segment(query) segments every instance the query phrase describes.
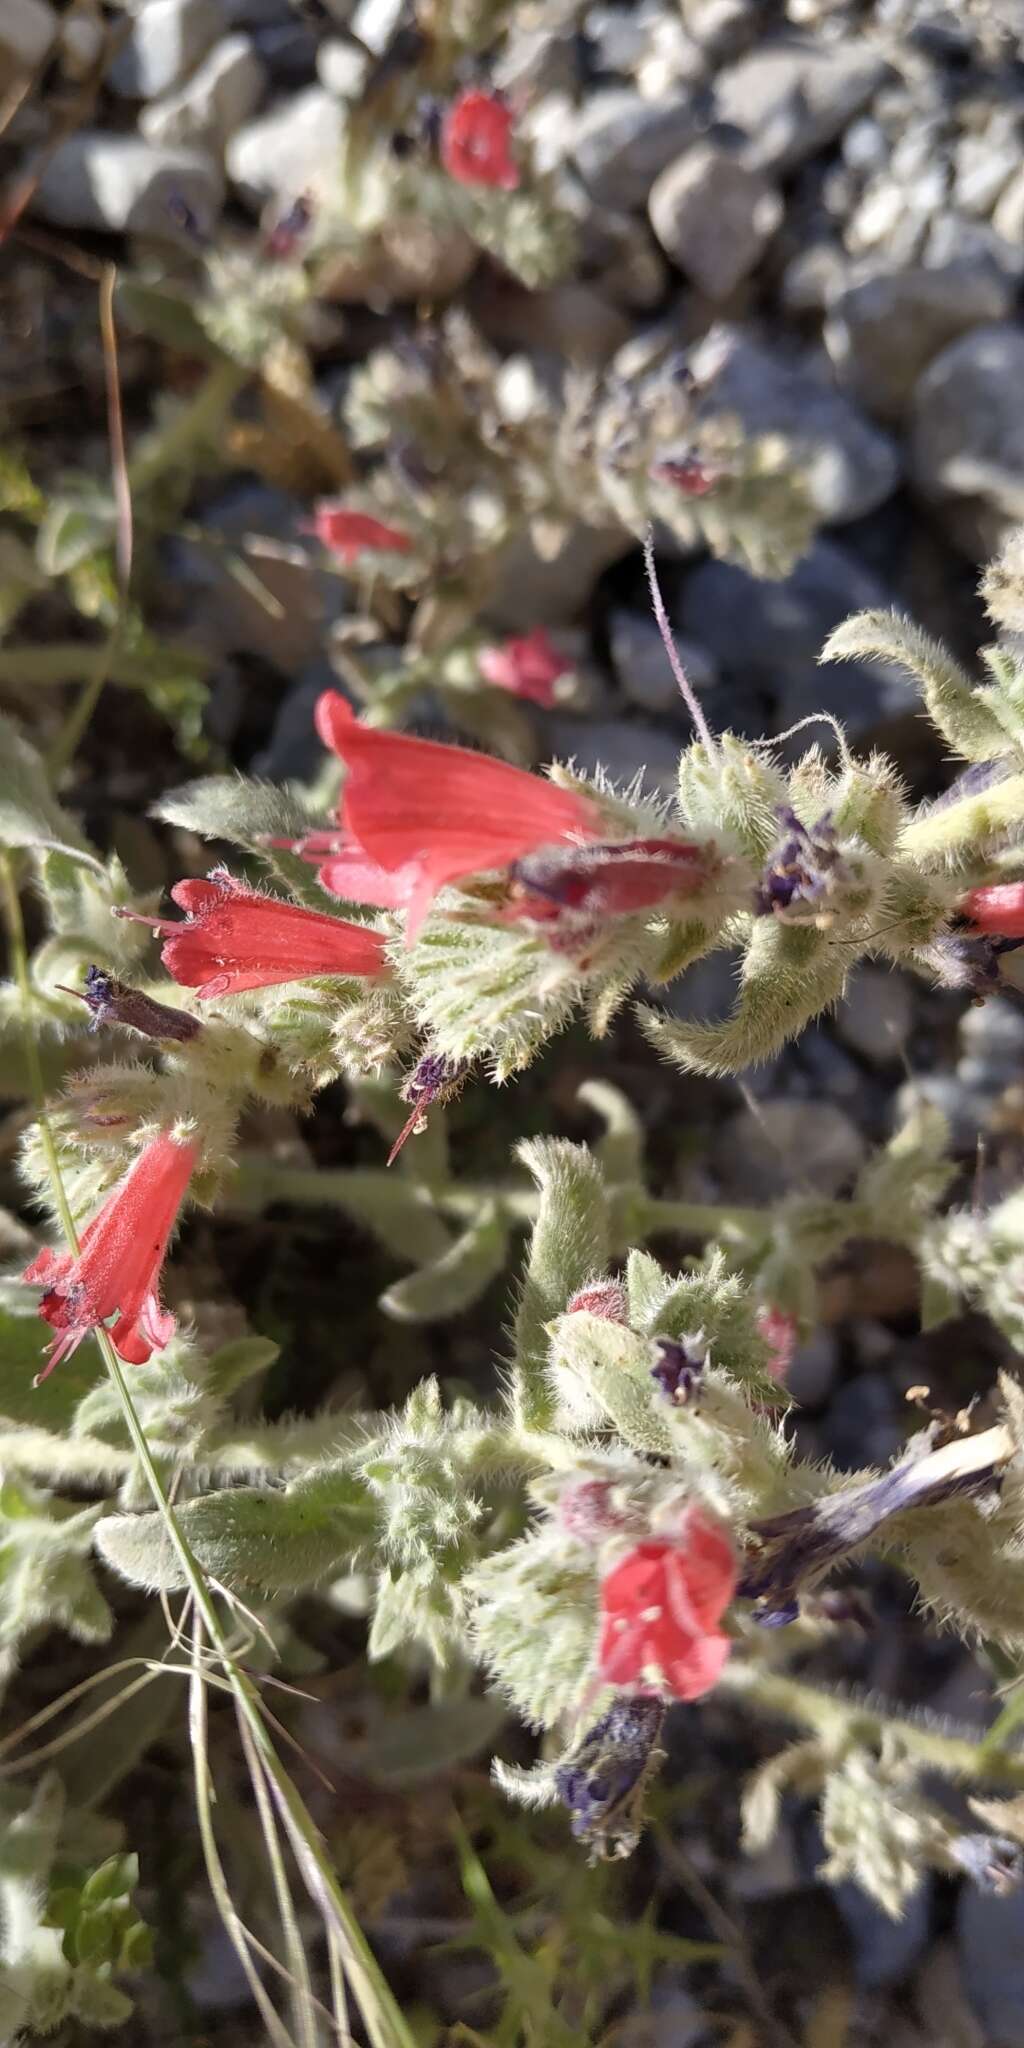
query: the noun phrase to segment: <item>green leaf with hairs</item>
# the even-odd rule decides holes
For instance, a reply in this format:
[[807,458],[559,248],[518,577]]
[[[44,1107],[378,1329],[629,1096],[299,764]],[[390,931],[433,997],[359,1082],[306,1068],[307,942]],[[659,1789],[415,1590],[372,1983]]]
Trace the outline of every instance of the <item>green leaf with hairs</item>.
[[923,632],[913,621],[894,611],[870,610],[849,617],[836,628],[821,651],[820,662],[870,659],[886,661],[910,673],[920,686],[926,708],[934,724],[958,754],[971,761],[984,761],[1013,751],[1013,742],[993,708],[980,697],[970,679],[942,644]]
[[[355,1476],[338,1468],[323,1468],[282,1491],[249,1487],[214,1493],[185,1502],[175,1510],[178,1522],[199,1563],[215,1580],[229,1588],[264,1596],[304,1590],[350,1568],[373,1537],[378,1514],[367,1490]],[[152,1591],[181,1589],[187,1581],[159,1513],[106,1516],[95,1532],[100,1556],[129,1583]]]
[[533,1228],[514,1330],[513,1405],[522,1427],[543,1427],[550,1419],[554,1402],[547,1376],[548,1354],[547,1325],[587,1281],[605,1273],[609,1255],[609,1204],[601,1170],[587,1148],[562,1140],[537,1139],[520,1144],[517,1155],[535,1177],[541,1197]]
[[13,722],[5,716],[0,716],[0,846],[12,849],[30,847],[42,841],[57,841],[80,850],[86,845],[80,831],[54,797],[44,762],[36,749]]
[[477,1301],[505,1265],[509,1232],[494,1201],[484,1201],[476,1219],[438,1259],[393,1284],[380,1299],[381,1308],[399,1322],[427,1322],[444,1320],[457,1315]]
[[720,1023],[685,1024],[643,1005],[638,1010],[639,1022],[656,1050],[686,1071],[716,1076],[730,1075],[769,1059],[807,1024],[841,999],[851,961],[851,949],[830,943],[828,935],[811,929],[784,926],[772,918],[757,919],[743,963],[739,998],[731,1015]]

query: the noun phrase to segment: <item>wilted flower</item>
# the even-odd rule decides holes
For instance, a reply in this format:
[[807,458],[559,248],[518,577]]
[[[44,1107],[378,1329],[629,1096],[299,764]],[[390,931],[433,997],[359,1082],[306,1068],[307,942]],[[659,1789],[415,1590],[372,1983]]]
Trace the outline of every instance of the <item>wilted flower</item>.
[[501,97],[477,89],[468,89],[446,111],[442,125],[440,151],[443,167],[456,182],[512,190],[520,184],[520,171],[510,151],[514,125],[513,113]]
[[827,811],[808,829],[789,806],[780,807],[777,814],[783,831],[764,869],[754,903],[759,915],[775,915],[782,923],[825,923],[829,916],[829,899],[836,885],[848,879],[848,869],[839,850],[836,829]]
[[1000,958],[1004,952],[1014,950],[1019,942],[1011,940],[1000,940],[982,934],[952,932],[942,934],[921,949],[917,957],[933,974],[941,986],[968,992],[979,1003],[1001,986]]
[[438,1054],[431,1053],[423,1056],[401,1088],[402,1099],[412,1105],[412,1111],[391,1148],[387,1162],[390,1167],[410,1136],[425,1129],[427,1111],[433,1104],[442,1105],[453,1099],[461,1089],[469,1072],[469,1062],[448,1059]]
[[686,1406],[693,1398],[706,1365],[708,1353],[702,1332],[677,1339],[659,1335],[653,1341],[657,1359],[651,1370],[651,1376],[663,1395],[675,1406]]
[[508,638],[500,644],[481,648],[478,658],[480,672],[487,683],[550,709],[559,697],[558,684],[561,678],[570,672],[570,664],[558,654],[545,629],[538,627],[527,635]]
[[272,259],[287,260],[295,254],[301,242],[308,232],[313,218],[313,206],[309,194],[302,194],[297,197],[273,223],[267,232],[264,244],[265,254]]
[[367,552],[410,554],[413,543],[403,531],[361,511],[350,509],[335,501],[322,500],[317,503],[309,528],[327,549],[347,565],[351,565]]
[[559,1765],[553,1778],[558,1797],[569,1811],[573,1836],[591,1846],[596,1854],[613,1859],[630,1855],[635,1847],[642,1823],[642,1798],[651,1773],[660,1759],[656,1746],[666,1710],[660,1700],[635,1696],[617,1699],[605,1715],[585,1734],[573,1754]]
[[124,983],[96,965],[90,965],[86,970],[84,991],[64,990],[84,1001],[90,1010],[93,1029],[115,1023],[156,1039],[183,1042],[193,1039],[203,1028],[199,1020],[185,1012],[163,1004]]
[[195,988],[201,1000],[321,976],[382,977],[387,971],[385,936],[367,928],[252,891],[223,869],[215,869],[207,880],[191,879],[176,884],[170,895],[187,914],[185,924],[171,926],[160,955],[169,974],[181,985]]
[[561,928],[570,938],[612,917],[629,915],[657,907],[673,897],[687,897],[708,882],[714,850],[694,843],[664,838],[647,838],[618,842],[605,842],[563,851],[531,855],[510,864],[511,902],[502,915],[505,920]]
[[765,1602],[760,1619],[773,1626],[797,1618],[799,1589],[869,1539],[880,1525],[906,1509],[926,1506],[960,1495],[970,1495],[991,1486],[1010,1451],[1004,1430],[996,1427],[975,1437],[965,1436],[924,1453],[917,1447],[879,1478],[826,1496],[816,1502],[751,1524],[764,1548],[749,1561],[739,1588],[740,1596]]
[[597,805],[578,793],[558,789],[538,776],[472,750],[376,729],[360,723],[343,695],[329,690],[318,701],[316,716],[320,738],[347,763],[348,772],[342,797],[341,822],[349,840],[376,866],[403,877],[408,937],[414,936],[438,890],[449,881],[504,868],[524,854],[559,841],[598,838],[602,828]]
[[598,1670],[605,1682],[635,1691],[687,1700],[699,1698],[714,1686],[730,1653],[730,1640],[717,1626],[736,1588],[736,1561],[727,1535],[697,1508],[689,1508],[676,1540],[652,1540],[638,1544],[604,1578],[601,1588],[601,1630],[598,1651]]
[[118,1354],[129,1363],[144,1363],[155,1349],[163,1348],[175,1331],[175,1318],[161,1308],[158,1291],[160,1270],[173,1227],[198,1157],[198,1144],[163,1132],[151,1140],[81,1233],[78,1255],[45,1248],[20,1277],[44,1288],[38,1311],[57,1333],[41,1380],[94,1329],[118,1316],[110,1334]]

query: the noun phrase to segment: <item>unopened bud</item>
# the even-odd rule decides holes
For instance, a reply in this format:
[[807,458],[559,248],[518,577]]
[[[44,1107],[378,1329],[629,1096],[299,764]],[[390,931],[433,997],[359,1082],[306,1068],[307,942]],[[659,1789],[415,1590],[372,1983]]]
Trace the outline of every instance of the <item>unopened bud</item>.
[[628,1319],[625,1290],[620,1282],[614,1279],[600,1279],[589,1283],[573,1295],[567,1305],[566,1313],[587,1312],[601,1319],[625,1325]]

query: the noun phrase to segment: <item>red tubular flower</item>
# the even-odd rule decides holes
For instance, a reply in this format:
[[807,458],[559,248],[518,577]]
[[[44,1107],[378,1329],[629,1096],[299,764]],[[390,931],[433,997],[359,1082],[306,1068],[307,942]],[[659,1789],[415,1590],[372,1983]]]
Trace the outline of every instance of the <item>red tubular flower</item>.
[[471,88],[463,93],[446,111],[442,126],[440,150],[443,167],[456,182],[513,190],[520,184],[520,170],[510,152],[514,123],[511,111],[500,97]]
[[394,871],[387,870],[365,853],[351,834],[342,827],[313,831],[298,840],[270,839],[268,845],[285,847],[317,868],[317,879],[326,892],[349,902],[389,909],[400,909],[405,907],[420,875],[420,865],[416,861]]
[[688,1509],[676,1541],[652,1540],[638,1544],[602,1581],[598,1669],[605,1682],[636,1692],[694,1700],[713,1688],[729,1655],[730,1641],[717,1626],[736,1589],[736,1560],[726,1535],[697,1508]]
[[46,1249],[24,1270],[22,1279],[45,1287],[38,1311],[56,1333],[41,1380],[94,1329],[117,1315],[111,1334],[117,1353],[129,1363],[143,1363],[173,1335],[176,1319],[159,1305],[159,1277],[168,1241],[198,1156],[198,1145],[163,1131],[148,1144],[81,1234],[79,1255]]
[[365,552],[408,554],[412,549],[412,542],[402,530],[387,524],[369,514],[347,508],[336,501],[320,500],[314,508],[314,517],[308,527],[327,549],[347,565],[351,565]]
[[172,898],[186,913],[186,923],[171,927],[160,954],[166,970],[179,985],[195,988],[201,1000],[323,975],[378,977],[387,971],[384,936],[370,929],[254,892],[220,868],[207,880],[191,879],[180,882],[171,891]]
[[626,915],[655,907],[669,897],[694,893],[708,877],[707,850],[695,844],[671,839],[648,838],[616,843],[608,842],[571,851],[564,856],[542,854],[513,863],[514,901],[504,914],[507,920],[545,923]]
[[795,1351],[798,1337],[798,1324],[796,1318],[773,1305],[766,1305],[757,1311],[756,1321],[757,1329],[769,1348],[768,1373],[778,1384],[785,1384]]
[[341,822],[346,833],[373,863],[404,880],[408,937],[413,937],[438,890],[451,880],[500,869],[540,846],[598,838],[603,826],[597,806],[584,796],[558,788],[532,773],[469,750],[361,725],[341,693],[327,691],[317,703],[316,720],[320,739],[344,760],[349,772],[344,785]]
[[482,648],[478,658],[480,671],[487,683],[550,709],[557,700],[557,683],[569,670],[569,664],[558,654],[545,630],[539,626],[528,635],[508,638],[500,644]]
[[1024,882],[983,886],[967,892],[958,906],[959,913],[969,920],[974,930],[991,936],[1017,939],[1024,937]]

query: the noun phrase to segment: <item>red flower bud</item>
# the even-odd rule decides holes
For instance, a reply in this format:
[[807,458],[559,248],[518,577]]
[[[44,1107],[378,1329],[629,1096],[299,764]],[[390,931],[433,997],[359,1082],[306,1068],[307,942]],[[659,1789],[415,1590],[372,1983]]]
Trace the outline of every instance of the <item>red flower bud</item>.
[[600,1318],[619,1324],[627,1323],[627,1304],[625,1290],[620,1281],[613,1279],[603,1279],[593,1281],[573,1295],[567,1304],[566,1313],[587,1312]]
[[487,682],[514,695],[551,709],[558,697],[557,683],[570,669],[570,665],[558,654],[545,630],[539,627],[526,636],[512,637],[500,644],[482,648],[478,657],[481,674]]
[[768,1372],[777,1383],[784,1384],[793,1359],[798,1337],[798,1324],[796,1318],[773,1305],[765,1305],[756,1312],[756,1327],[769,1348]]
[[1016,938],[1024,937],[1024,882],[982,886],[967,892],[958,906],[959,913],[969,920],[975,931],[989,935]]
[[457,183],[515,190],[520,182],[520,170],[510,152],[514,123],[512,112],[500,97],[474,88],[462,93],[446,111],[442,126],[440,154],[444,168]]
[[412,542],[405,533],[369,514],[347,508],[334,501],[322,500],[317,503],[309,528],[327,549],[348,566],[366,552],[407,554],[412,551]]

